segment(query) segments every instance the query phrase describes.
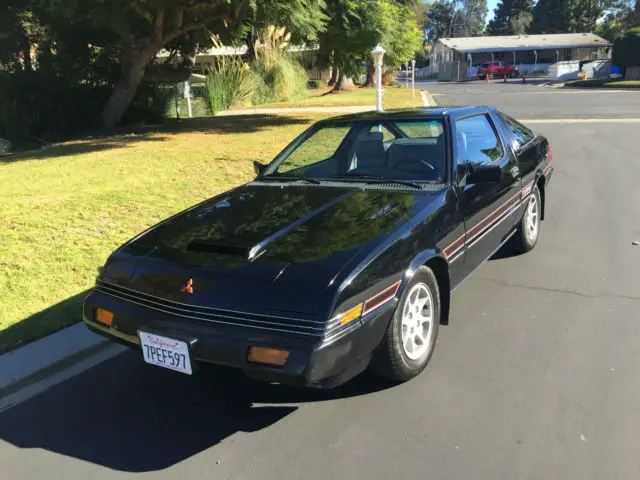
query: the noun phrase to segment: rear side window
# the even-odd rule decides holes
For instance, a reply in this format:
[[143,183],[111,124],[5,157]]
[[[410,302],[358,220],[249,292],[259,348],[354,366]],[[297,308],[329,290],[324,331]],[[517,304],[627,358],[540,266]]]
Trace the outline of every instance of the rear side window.
[[458,154],[458,161],[461,163],[470,163],[473,165],[487,165],[502,159],[504,155],[504,149],[500,140],[487,115],[478,115],[457,120],[456,123],[456,138]]
[[512,118],[502,113],[498,113],[511,135],[514,148],[517,150],[535,138],[535,134],[529,129]]
[[418,139],[419,138],[436,138],[443,134],[443,125],[441,121],[437,120],[432,121],[414,122],[397,122],[396,127],[408,138]]

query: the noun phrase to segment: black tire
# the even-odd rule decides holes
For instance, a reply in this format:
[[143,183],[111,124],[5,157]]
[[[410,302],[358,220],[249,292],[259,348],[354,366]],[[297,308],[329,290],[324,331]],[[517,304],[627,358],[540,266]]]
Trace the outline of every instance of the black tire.
[[[540,191],[537,185],[534,185],[532,195],[526,200],[525,209],[517,231],[514,237],[514,247],[521,253],[525,253],[531,251],[536,246],[539,236],[540,231],[542,207]],[[537,225],[535,235],[532,235],[529,220],[531,218],[530,205],[534,200],[536,203],[536,218],[535,222]]]
[[516,71],[511,71],[510,74],[510,78],[516,78],[518,76]]
[[489,79],[493,80],[495,78],[495,74],[492,72],[490,72],[489,75]]
[[[372,371],[378,375],[397,382],[404,382],[411,379],[421,373],[427,365],[433,354],[436,344],[441,316],[441,305],[438,284],[432,269],[422,265],[416,272],[406,286],[395,310],[384,337],[380,345],[374,354],[371,366]],[[425,286],[430,292],[432,303],[432,320],[426,350],[419,358],[413,359],[409,357],[403,345],[403,312],[415,287],[419,285]]]

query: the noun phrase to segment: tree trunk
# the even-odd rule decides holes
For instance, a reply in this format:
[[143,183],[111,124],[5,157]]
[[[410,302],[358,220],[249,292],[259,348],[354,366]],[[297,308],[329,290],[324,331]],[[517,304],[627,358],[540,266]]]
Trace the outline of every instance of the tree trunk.
[[251,63],[257,58],[256,47],[256,42],[258,41],[257,34],[254,27],[252,27],[249,35],[249,39],[247,43],[247,47],[246,58],[247,63]]
[[374,87],[375,85],[375,68],[373,64],[373,62],[369,61],[368,63],[366,79],[364,84],[363,87]]
[[122,59],[120,76],[115,88],[101,114],[100,118],[102,126],[107,129],[111,129],[117,125],[121,120],[123,115],[131,103],[144,76],[147,67],[159,49],[159,47],[152,52],[149,46],[143,51],[136,52],[132,51],[125,51]]
[[335,85],[337,81],[339,72],[339,68],[337,66],[333,65],[332,68],[330,80],[329,79],[328,85]]
[[346,76],[342,70],[340,70],[338,76],[337,80],[332,91],[337,92],[346,90],[353,86],[353,80],[349,77]]

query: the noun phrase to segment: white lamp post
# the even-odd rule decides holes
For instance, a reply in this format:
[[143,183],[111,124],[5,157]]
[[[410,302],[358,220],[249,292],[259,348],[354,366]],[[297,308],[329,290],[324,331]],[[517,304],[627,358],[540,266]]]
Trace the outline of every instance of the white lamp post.
[[412,80],[412,96],[415,97],[415,64],[416,62],[414,58],[411,59]]
[[382,71],[383,57],[386,51],[382,46],[378,45],[371,52],[374,65],[376,69],[376,110],[382,113]]

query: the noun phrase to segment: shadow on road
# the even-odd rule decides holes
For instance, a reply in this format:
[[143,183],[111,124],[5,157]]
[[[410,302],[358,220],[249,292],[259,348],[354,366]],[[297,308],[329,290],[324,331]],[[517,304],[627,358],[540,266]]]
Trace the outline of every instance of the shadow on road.
[[144,365],[135,352],[127,352],[55,387],[39,396],[0,414],[0,439],[20,448],[37,448],[126,472],[147,472],[165,469],[205,450],[237,432],[255,432],[271,426],[296,410],[295,403],[322,401],[367,394],[390,386],[365,374],[339,389],[325,392],[257,383],[237,374],[213,368],[204,368],[191,377]]

